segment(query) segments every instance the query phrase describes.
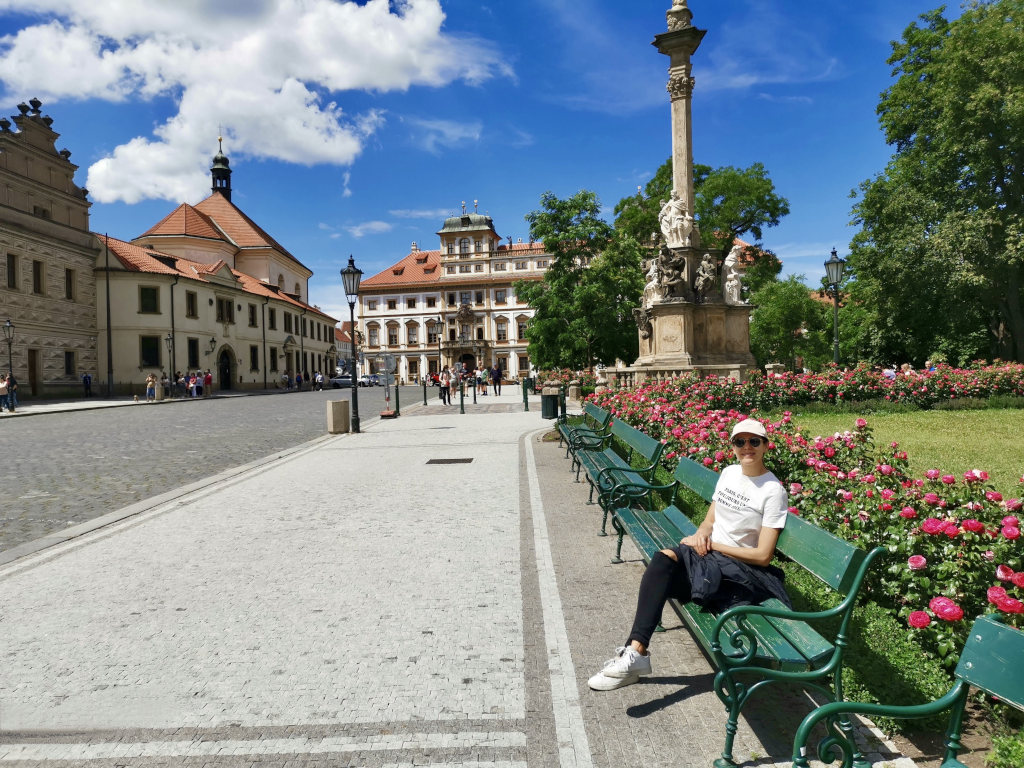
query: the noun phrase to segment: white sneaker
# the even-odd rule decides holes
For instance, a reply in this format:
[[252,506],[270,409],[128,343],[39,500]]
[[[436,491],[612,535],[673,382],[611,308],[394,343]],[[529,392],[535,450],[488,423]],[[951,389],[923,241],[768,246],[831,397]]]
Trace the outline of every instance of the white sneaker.
[[591,689],[600,691],[617,689],[638,682],[639,677],[652,674],[650,654],[642,655],[631,646],[617,648],[615,657],[607,661],[602,670],[589,679],[588,684]]

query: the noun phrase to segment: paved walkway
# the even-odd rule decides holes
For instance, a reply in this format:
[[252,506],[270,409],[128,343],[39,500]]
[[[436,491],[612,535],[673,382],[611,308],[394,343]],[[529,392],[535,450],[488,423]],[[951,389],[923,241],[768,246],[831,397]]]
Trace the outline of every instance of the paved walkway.
[[[83,526],[71,540],[40,548],[0,567],[0,764],[18,766],[442,766],[468,768],[708,766],[719,751],[723,728],[721,706],[710,689],[710,667],[673,615],[655,649],[655,676],[619,692],[589,692],[585,679],[607,658],[628,627],[642,565],[634,552],[622,566],[609,564],[614,540],[595,536],[599,522],[557,445],[544,441],[538,397],[524,414],[517,394],[504,394],[465,416],[434,401],[404,408],[401,419],[371,423],[362,434],[320,438],[288,454],[224,473],[217,482],[141,505],[115,523]],[[788,764],[788,742],[805,704],[792,697],[773,700],[742,722],[735,753],[745,766]],[[914,765],[873,741],[876,760],[897,768]]]

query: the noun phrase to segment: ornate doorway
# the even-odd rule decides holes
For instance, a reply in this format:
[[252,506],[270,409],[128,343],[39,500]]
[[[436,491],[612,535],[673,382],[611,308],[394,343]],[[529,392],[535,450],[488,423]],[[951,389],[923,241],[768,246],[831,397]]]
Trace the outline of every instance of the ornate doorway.
[[232,389],[232,379],[233,357],[227,348],[221,351],[218,360],[218,388],[222,391]]

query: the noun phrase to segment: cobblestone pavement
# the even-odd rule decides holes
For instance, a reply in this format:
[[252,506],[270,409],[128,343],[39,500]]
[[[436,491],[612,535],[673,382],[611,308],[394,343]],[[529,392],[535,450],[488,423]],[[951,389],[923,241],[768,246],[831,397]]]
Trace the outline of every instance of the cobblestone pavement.
[[[25,404],[18,415],[0,417],[0,500],[0,552],[225,470],[299,445],[326,433],[325,401],[350,397],[350,390],[327,390],[320,392],[299,392],[252,396],[234,396],[191,401],[172,401],[150,405],[142,403],[84,411],[63,411],[27,416],[28,411],[60,408],[60,404]],[[373,421],[384,405],[383,388],[365,388],[358,391],[363,422]],[[408,405],[423,404],[420,390],[404,387],[402,395],[409,398]]]

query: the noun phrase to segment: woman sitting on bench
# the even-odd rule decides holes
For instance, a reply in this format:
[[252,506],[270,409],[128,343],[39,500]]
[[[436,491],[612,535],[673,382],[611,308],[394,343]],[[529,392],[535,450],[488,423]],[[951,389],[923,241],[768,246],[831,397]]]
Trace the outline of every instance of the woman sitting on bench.
[[758,420],[748,419],[735,424],[730,441],[738,463],[721,471],[707,515],[695,533],[682,539],[678,546],[655,553],[642,577],[634,623],[626,642],[596,675],[590,678],[589,687],[595,690],[612,690],[634,683],[652,671],[648,646],[668,598],[683,602],[694,602],[716,613],[735,605],[760,603],[772,596],[791,606],[784,589],[782,571],[770,564],[781,529],[785,526],[788,509],[788,495],[779,480],[764,465],[768,440],[764,426]]

